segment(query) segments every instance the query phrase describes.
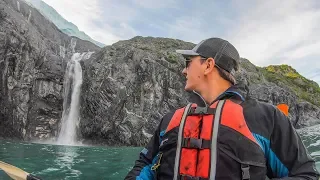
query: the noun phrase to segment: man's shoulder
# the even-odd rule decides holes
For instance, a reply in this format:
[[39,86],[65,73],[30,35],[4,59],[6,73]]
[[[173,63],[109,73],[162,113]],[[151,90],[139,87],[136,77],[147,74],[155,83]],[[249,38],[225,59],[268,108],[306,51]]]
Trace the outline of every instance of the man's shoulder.
[[257,99],[251,98],[247,100],[243,103],[243,108],[248,111],[252,111],[262,113],[260,112],[265,112],[269,114],[270,113],[275,113],[273,112],[277,109],[275,105],[274,105],[269,102],[260,101]]
[[181,106],[169,111],[163,115],[161,124],[161,128],[162,126],[163,128],[168,126],[171,120],[176,112],[183,112],[186,106],[185,104],[185,106]]
[[274,114],[274,109],[273,105],[266,102],[262,102],[257,100],[258,99],[246,99],[241,105],[243,108],[243,114],[247,125],[252,133],[255,135],[263,137],[267,139],[269,138],[273,130]]
[[164,120],[165,119],[169,119],[170,120],[176,112],[184,111],[184,110],[186,106],[180,106],[182,107],[178,107],[169,111],[163,115]]

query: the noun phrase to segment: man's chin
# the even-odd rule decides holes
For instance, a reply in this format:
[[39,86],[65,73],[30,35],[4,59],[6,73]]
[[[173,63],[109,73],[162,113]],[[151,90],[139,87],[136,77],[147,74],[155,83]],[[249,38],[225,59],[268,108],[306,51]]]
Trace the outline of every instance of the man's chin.
[[184,90],[188,92],[189,91],[193,91],[193,88],[187,85],[186,85],[184,89]]

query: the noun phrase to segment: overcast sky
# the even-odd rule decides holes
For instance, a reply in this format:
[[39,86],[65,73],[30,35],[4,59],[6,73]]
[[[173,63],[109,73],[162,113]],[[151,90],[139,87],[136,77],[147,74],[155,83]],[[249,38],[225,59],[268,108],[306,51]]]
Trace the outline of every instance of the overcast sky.
[[301,74],[308,78],[312,79],[320,84],[320,0],[270,0],[266,1],[262,0],[228,0],[224,1],[216,0],[203,0],[199,1],[187,0],[112,0],[43,0],[48,4],[54,8],[67,20],[75,24],[79,29],[87,34],[94,39],[108,45],[121,40],[129,39],[138,35],[142,36],[165,37],[179,39],[190,42],[197,43],[206,38],[213,37],[219,37],[224,38],[234,44],[239,51],[241,57],[247,58],[256,65],[261,66],[266,66],[272,64],[289,64]]

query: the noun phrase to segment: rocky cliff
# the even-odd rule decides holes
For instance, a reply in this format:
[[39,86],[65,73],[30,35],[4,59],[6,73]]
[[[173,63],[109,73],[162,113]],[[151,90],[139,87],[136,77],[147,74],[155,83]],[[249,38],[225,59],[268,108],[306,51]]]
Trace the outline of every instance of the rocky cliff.
[[1,0],[0,3],[0,101],[0,136],[5,137],[17,137],[22,139],[45,138],[55,137],[57,133],[59,123],[61,116],[63,97],[62,97],[64,70],[68,61],[73,53],[77,52],[98,51],[100,48],[89,42],[70,37],[64,34],[52,23],[45,18],[35,9],[27,5],[24,1],[18,0]]
[[177,40],[164,39],[144,38],[137,37],[127,41],[121,41],[105,48],[99,53],[93,55],[91,59],[84,62],[84,83],[82,87],[83,94],[82,98],[81,121],[80,125],[83,138],[111,144],[140,145],[146,143],[147,138],[152,136],[154,130],[162,116],[167,112],[187,103],[186,98],[186,94],[183,90],[184,79],[181,75],[183,61],[180,61],[178,56],[174,52],[176,48],[191,48],[192,44]]
[[[175,108],[181,107],[187,103],[188,95],[183,90],[185,80],[181,73],[184,63],[182,56],[175,53],[176,49],[192,48],[194,44],[172,39],[146,37],[148,38],[136,37],[126,41],[121,41],[105,48],[100,52],[96,54],[88,61],[84,62],[84,76],[85,82],[83,86],[83,90],[80,128],[83,138],[113,145],[117,144],[134,145],[140,145],[145,144],[147,139],[151,136],[156,126],[164,114]],[[297,128],[301,127],[314,125],[320,123],[320,109],[315,105],[301,98],[287,85],[276,81],[270,82],[269,77],[271,72],[266,72],[266,68],[257,67],[245,59],[241,59],[240,69],[236,76],[237,80],[248,85],[251,91],[251,95],[261,101],[268,102],[273,104],[286,103],[290,105],[290,118]],[[282,74],[278,73],[274,76],[279,76]]]
[[[184,63],[182,57],[174,52],[177,49],[192,48],[195,44],[167,38],[135,37],[129,40],[119,42],[101,49],[90,42],[71,37],[63,33],[52,23],[45,18],[35,9],[29,6],[20,0],[1,0],[0,6],[0,137],[17,137],[23,139],[46,139],[55,138],[60,128],[60,120],[62,116],[63,100],[63,83],[66,66],[74,52],[94,52],[90,58],[81,62],[83,73],[83,80],[80,103],[80,120],[78,132],[79,138],[85,141],[114,145],[144,145],[152,135],[155,128],[164,114],[187,103],[188,95],[183,89],[185,80],[181,73]],[[255,66],[245,59],[241,59],[241,67],[236,76],[238,80],[249,85],[252,95],[259,100],[274,104],[283,103],[288,103],[290,107],[290,118],[297,128],[314,125],[320,123],[319,97],[319,86],[302,78],[289,69],[284,69],[276,66],[263,68]]]
[[[290,67],[286,65],[263,67],[258,67],[254,65],[246,59],[242,59],[240,71],[237,74],[237,78],[248,85],[252,96],[261,101],[267,102],[276,105],[280,103],[285,103],[289,105],[289,117],[297,129],[298,128],[315,125],[320,123],[320,110],[319,106],[320,98],[320,89],[318,84],[303,77]],[[270,67],[278,70],[275,71],[270,71]]]

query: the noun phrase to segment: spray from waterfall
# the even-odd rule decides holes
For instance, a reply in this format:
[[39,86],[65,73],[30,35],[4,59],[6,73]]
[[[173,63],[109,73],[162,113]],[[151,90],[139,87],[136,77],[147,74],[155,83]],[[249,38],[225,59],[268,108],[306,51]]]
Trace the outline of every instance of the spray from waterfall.
[[63,106],[63,110],[61,122],[61,127],[60,132],[57,139],[57,144],[68,145],[77,145],[77,129],[79,122],[80,118],[79,114],[80,106],[79,102],[80,102],[81,87],[83,79],[82,78],[82,70],[81,66],[80,61],[84,59],[89,59],[93,52],[89,52],[87,53],[81,53],[83,54],[77,53],[73,54],[72,59],[68,62],[64,78],[64,92],[63,99],[64,97]]

